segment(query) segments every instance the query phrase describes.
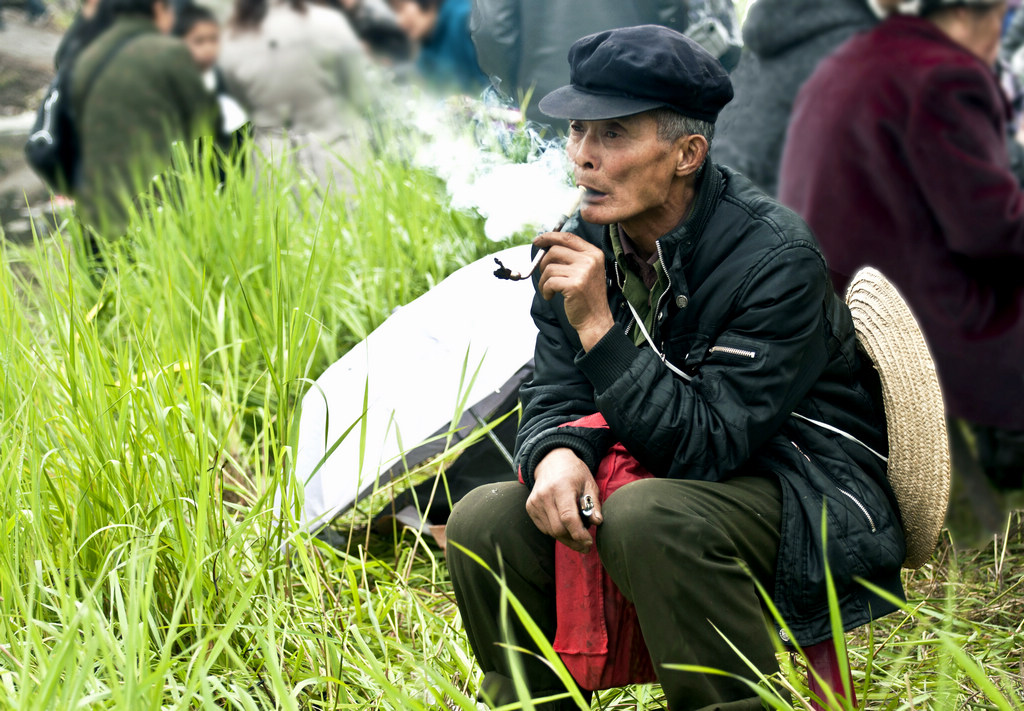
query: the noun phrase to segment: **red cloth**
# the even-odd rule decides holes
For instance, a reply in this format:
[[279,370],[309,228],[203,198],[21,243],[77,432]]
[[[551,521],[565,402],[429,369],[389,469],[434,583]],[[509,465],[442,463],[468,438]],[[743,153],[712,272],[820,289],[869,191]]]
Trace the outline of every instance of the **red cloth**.
[[[555,569],[557,628],[553,646],[579,685],[585,689],[596,690],[656,681],[653,665],[644,641],[634,606],[625,599],[603,568],[595,545],[585,556],[563,545],[556,545]],[[601,461],[596,476],[602,503],[620,487],[633,481],[652,476],[628,453],[623,445],[616,443]],[[576,427],[608,427],[599,413],[570,424]],[[600,535],[600,526],[592,529],[594,536]]]
[[821,64],[801,90],[794,106],[781,166],[779,199],[806,219],[821,244],[835,287],[841,292],[860,266],[874,265],[896,285],[915,314],[930,345],[949,413],[975,422],[1024,431],[1024,278],[1024,193],[1008,165],[1007,136],[1008,105],[992,70],[927,19],[898,15],[847,42]]

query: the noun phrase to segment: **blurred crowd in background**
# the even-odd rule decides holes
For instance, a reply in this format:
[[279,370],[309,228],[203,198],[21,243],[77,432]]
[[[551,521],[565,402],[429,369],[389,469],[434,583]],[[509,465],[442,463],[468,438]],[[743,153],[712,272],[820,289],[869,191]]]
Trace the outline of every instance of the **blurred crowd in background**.
[[[371,134],[381,95],[417,88],[440,97],[496,91],[530,122],[550,123],[536,108],[540,96],[568,82],[567,47],[588,33],[639,23],[675,28],[701,44],[731,72],[736,96],[718,118],[712,158],[738,170],[807,219],[822,243],[837,289],[864,263],[876,264],[902,289],[931,342],[947,400],[959,469],[981,472],[967,490],[980,517],[992,520],[993,496],[1024,488],[1024,151],[1018,137],[1024,100],[1024,14],[1015,0],[756,0],[740,23],[733,0],[236,0],[232,8],[206,7],[189,0],[84,0],[54,59],[58,72],[68,72],[80,147],[79,166],[68,187],[82,220],[102,239],[116,238],[125,228],[124,196],[171,162],[171,142],[209,135],[228,153],[249,133],[260,156],[289,155],[314,179],[346,189],[359,165],[373,157]],[[31,16],[46,13],[40,0],[30,0],[25,9]],[[561,135],[566,126],[554,123],[546,135]]]
[[382,99],[415,90],[439,97],[458,95],[476,98],[491,85],[501,92],[513,112],[525,107],[527,118],[544,121],[534,107],[541,94],[568,81],[566,51],[580,35],[613,27],[649,23],[664,24],[689,34],[732,67],[740,53],[739,25],[731,0],[646,0],[642,2],[507,0],[240,0],[222,11],[187,0],[86,0],[61,42],[55,60],[56,70],[69,76],[68,90],[78,133],[80,160],[66,191],[75,198],[81,219],[105,237],[115,237],[125,228],[124,197],[136,188],[142,176],[152,176],[170,161],[170,144],[210,134],[227,151],[249,132],[260,156],[288,155],[318,181],[343,189],[350,187],[352,172],[373,155],[371,135]]

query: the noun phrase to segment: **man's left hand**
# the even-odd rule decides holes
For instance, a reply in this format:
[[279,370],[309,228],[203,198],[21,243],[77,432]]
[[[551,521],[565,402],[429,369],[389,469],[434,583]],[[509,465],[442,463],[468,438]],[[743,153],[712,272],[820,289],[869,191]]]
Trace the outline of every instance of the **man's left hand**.
[[578,333],[585,351],[589,351],[614,325],[614,319],[609,306],[607,297],[604,255],[600,249],[572,233],[548,232],[536,237],[533,245],[548,250],[540,262],[539,290],[544,299],[549,300],[558,292],[564,297],[564,309],[569,322]]
[[595,509],[590,516],[589,523],[598,526],[603,522],[598,485],[586,464],[569,448],[561,447],[552,450],[543,457],[534,470],[534,484],[526,504],[527,512],[539,530],[553,537],[577,552],[585,553],[589,551],[594,540],[581,516],[579,505],[582,496],[589,495],[595,503]]

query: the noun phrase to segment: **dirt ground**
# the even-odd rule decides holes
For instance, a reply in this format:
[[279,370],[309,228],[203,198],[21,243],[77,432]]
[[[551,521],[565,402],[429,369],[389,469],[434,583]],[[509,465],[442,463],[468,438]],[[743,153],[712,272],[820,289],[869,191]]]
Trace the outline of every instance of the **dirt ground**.
[[49,198],[46,188],[25,163],[23,149],[36,110],[45,88],[53,76],[53,57],[62,35],[53,19],[35,24],[28,24],[21,8],[16,3],[5,3],[2,15],[5,28],[0,31],[0,227],[8,240],[23,241],[31,237],[32,220],[50,221]]

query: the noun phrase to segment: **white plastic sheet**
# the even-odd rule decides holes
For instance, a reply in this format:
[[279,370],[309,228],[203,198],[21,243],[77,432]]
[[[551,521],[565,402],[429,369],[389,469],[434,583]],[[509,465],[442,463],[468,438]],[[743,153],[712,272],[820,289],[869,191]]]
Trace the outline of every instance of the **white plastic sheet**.
[[[537,333],[529,311],[534,292],[531,282],[500,281],[493,276],[495,256],[514,271],[527,269],[530,259],[529,245],[507,249],[460,269],[424,295],[396,311],[379,328],[325,371],[302,399],[295,477],[305,490],[300,522],[306,528],[315,530],[349,508],[360,497],[371,491],[380,473],[388,471],[407,452],[426,440],[458,415],[460,402],[467,408],[495,391],[532,358]],[[367,406],[363,423],[364,394]],[[352,426],[348,436],[338,440]]]

